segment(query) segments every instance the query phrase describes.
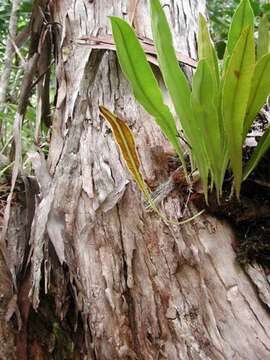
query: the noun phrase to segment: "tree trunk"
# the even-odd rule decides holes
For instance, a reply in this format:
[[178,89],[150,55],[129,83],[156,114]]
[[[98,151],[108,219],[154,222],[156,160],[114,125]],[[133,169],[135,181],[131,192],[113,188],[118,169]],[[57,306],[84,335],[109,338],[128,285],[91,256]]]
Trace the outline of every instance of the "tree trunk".
[[[266,359],[270,358],[269,285],[262,269],[249,266],[249,276],[236,262],[233,247],[235,237],[228,223],[205,215],[183,226],[166,225],[154,214],[145,211],[142,196],[130,176],[119,154],[119,150],[106,124],[99,115],[98,106],[103,105],[127,120],[134,133],[145,179],[153,188],[165,181],[169,175],[165,152],[169,145],[154,122],[135,101],[129,86],[120,69],[115,52],[80,44],[79,38],[86,35],[103,36],[110,32],[108,15],[114,15],[131,19],[139,35],[151,38],[149,12],[146,0],[137,1],[111,0],[87,1],[64,0],[52,2],[53,22],[60,24],[54,32],[58,57],[56,72],[58,86],[49,156],[46,164],[38,154],[32,154],[31,158],[41,190],[40,201],[37,206],[31,230],[31,277],[26,274],[22,289],[31,288],[30,295],[35,311],[29,309],[26,297],[20,294],[23,324],[21,333],[28,334],[28,358],[39,359],[164,359]],[[196,0],[162,1],[171,23],[177,50],[192,58],[196,58],[197,13],[205,11],[204,2]],[[169,217],[179,217],[183,206],[181,190],[175,190],[165,200],[163,206]],[[26,348],[23,338],[18,338],[18,344],[23,353]],[[163,87],[159,70],[155,67],[155,71]],[[249,281],[252,277],[257,287]]]

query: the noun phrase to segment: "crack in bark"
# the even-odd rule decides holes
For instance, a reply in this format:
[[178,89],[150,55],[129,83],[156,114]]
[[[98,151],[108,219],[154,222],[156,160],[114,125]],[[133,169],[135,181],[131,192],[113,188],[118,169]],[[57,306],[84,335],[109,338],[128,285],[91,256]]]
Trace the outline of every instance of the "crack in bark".
[[139,349],[140,349],[139,342],[137,337],[137,333],[135,325],[136,324],[135,313],[131,291],[128,285],[128,265],[126,261],[124,239],[123,240],[122,225],[121,216],[119,206],[117,203],[116,208],[119,224],[119,235],[122,246],[122,256],[123,268],[125,283],[125,293],[124,291],[123,295],[125,298],[128,308],[128,313],[129,327],[131,331],[132,335],[132,342],[133,340],[132,346],[137,356],[142,356]]

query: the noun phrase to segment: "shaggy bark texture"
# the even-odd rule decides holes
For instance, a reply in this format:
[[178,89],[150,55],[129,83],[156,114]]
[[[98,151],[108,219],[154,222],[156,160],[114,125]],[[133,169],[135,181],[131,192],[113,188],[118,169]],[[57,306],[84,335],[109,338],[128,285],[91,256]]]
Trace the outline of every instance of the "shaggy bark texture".
[[[35,153],[30,156],[41,191],[31,230],[31,277],[25,286],[29,286],[35,312],[30,310],[24,300],[24,332],[29,331],[28,337],[30,358],[78,358],[107,360],[116,359],[188,359],[268,359],[270,355],[269,285],[263,269],[249,267],[249,275],[258,281],[255,288],[245,272],[236,262],[233,247],[234,235],[227,223],[205,215],[183,226],[166,225],[154,214],[145,211],[142,197],[127,171],[109,128],[99,115],[98,106],[103,105],[126,120],[131,127],[135,137],[145,179],[153,189],[169,177],[166,155],[167,142],[153,121],[134,100],[127,82],[121,72],[115,53],[105,49],[93,49],[88,45],[81,45],[80,37],[87,35],[100,36],[110,33],[108,15],[116,15],[132,20],[138,34],[151,38],[149,12],[146,0],[133,1],[115,0],[64,0],[52,2],[53,20],[61,25],[55,32],[57,58],[56,71],[58,88],[49,157],[47,162]],[[171,23],[177,50],[192,58],[196,57],[196,37],[198,11],[204,12],[204,2],[195,0],[162,1]],[[182,217],[183,198],[179,189],[167,196],[162,205],[169,217]],[[42,322],[49,324],[38,338],[32,329],[40,329]],[[256,289],[265,289],[259,299]],[[163,86],[158,68],[153,67]]]

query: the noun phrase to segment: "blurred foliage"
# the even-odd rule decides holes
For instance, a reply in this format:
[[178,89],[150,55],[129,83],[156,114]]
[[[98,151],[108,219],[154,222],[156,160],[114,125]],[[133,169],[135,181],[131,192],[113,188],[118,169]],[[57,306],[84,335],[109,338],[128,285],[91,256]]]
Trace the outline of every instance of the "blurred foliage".
[[[17,107],[17,100],[20,94],[21,84],[24,72],[24,61],[27,61],[27,57],[29,45],[29,40],[27,40],[19,50],[20,56],[16,53],[13,59],[11,72],[6,102],[0,112],[0,121],[2,125],[0,141],[0,152],[9,158],[12,143],[13,125]],[[30,171],[30,165],[27,159],[27,152],[35,149],[34,140],[34,136],[36,116],[36,100],[35,89],[33,89],[26,112],[22,129],[22,151],[24,168],[26,171]],[[12,5],[10,0],[0,0],[0,75],[3,69],[5,60],[5,52],[11,8]],[[19,13],[17,27],[17,33],[20,33],[28,24],[31,16],[33,4],[33,0],[22,0]],[[48,151],[47,134],[48,130],[42,125],[41,134],[41,146],[44,147],[44,152]]]
[[[0,70],[1,72],[1,67],[3,64],[5,48],[5,43],[7,36],[8,29],[9,23],[9,18],[11,10],[11,1],[9,0],[1,0],[0,3],[0,37],[1,41],[0,46]],[[17,31],[20,32],[27,24],[30,18],[32,10],[33,5],[33,1],[29,0],[22,0],[22,2],[19,13]]]
[[[229,29],[232,17],[236,8],[241,0],[206,0],[206,2],[210,20],[211,35],[215,43],[219,58],[222,59],[224,53],[225,47],[225,42]],[[253,9],[254,14],[257,19],[255,25],[258,25],[258,18],[264,14],[267,14],[270,21],[270,4],[268,0],[250,0],[251,5]]]

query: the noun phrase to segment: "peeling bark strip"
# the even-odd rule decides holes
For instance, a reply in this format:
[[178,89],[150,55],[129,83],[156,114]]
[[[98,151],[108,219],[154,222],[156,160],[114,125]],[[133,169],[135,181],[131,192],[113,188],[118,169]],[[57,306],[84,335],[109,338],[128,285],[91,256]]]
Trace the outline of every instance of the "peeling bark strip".
[[[106,37],[96,36],[84,36],[78,39],[78,44],[87,45],[94,49],[112,50],[116,51],[116,47],[112,35],[107,35]],[[159,66],[157,59],[157,56],[153,41],[149,39],[145,38],[141,36],[138,36],[141,42],[142,47],[147,55],[147,59],[153,64]],[[181,53],[177,52],[176,54],[178,61],[193,68],[196,68],[196,61],[193,59]],[[79,40],[86,41],[81,43],[80,44]]]
[[[236,263],[232,244],[234,237],[227,224],[206,216],[184,226],[167,226],[154,215],[145,212],[141,196],[120,159],[117,147],[107,126],[97,112],[101,104],[128,120],[136,138],[145,180],[154,187],[169,178],[167,163],[157,163],[154,156],[157,146],[164,148],[168,145],[156,125],[135,101],[121,72],[114,52],[78,46],[74,40],[89,34],[106,36],[110,33],[108,15],[117,15],[128,19],[127,1],[115,0],[84,1],[80,0],[63,0],[54,3],[54,21],[60,23],[62,32],[58,39],[59,59],[56,65],[58,88],[56,109],[53,122],[53,132],[47,165],[51,179],[42,194],[42,198],[35,215],[31,238],[33,247],[32,264],[32,291],[34,306],[38,309],[43,261],[44,256],[51,267],[46,267],[46,282],[50,290],[49,268],[59,287],[65,293],[68,275],[49,255],[48,247],[52,246],[70,276],[70,284],[73,288],[76,308],[84,322],[86,348],[85,359],[168,359],[172,360],[209,359],[268,359],[270,355],[270,329],[269,314],[258,298],[255,289],[244,272]],[[162,1],[171,22],[177,50],[195,59],[195,34],[198,11],[204,12],[204,2],[195,0]],[[137,4],[133,22],[140,36],[151,38],[149,13],[146,0],[140,0]],[[174,190],[162,204],[170,217],[181,215],[181,195]],[[56,299],[60,314],[64,317],[65,294]],[[261,296],[268,297],[267,293],[261,292]]]
[[[4,221],[2,231],[0,235],[0,239],[1,249],[6,262],[10,269],[13,279],[13,284],[15,289],[17,288],[15,270],[12,264],[9,264],[8,254],[6,248],[6,237],[9,224],[12,198],[17,179],[21,171],[22,152],[21,135],[21,130],[32,86],[33,81],[38,67],[38,63],[42,52],[41,48],[44,42],[42,35],[44,34],[44,23],[43,14],[47,9],[47,0],[42,0],[36,2],[33,8],[33,12],[31,18],[31,40],[27,63],[25,65],[25,69],[16,111],[14,119],[13,130],[13,139],[15,147],[14,165],[12,171],[11,185],[4,214]],[[18,12],[17,6],[19,8],[19,2],[15,1],[14,5]],[[44,102],[43,98],[42,105]]]

